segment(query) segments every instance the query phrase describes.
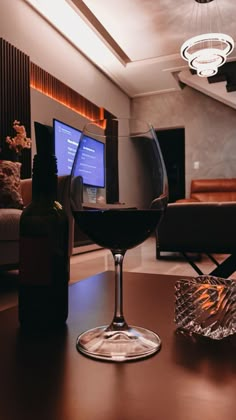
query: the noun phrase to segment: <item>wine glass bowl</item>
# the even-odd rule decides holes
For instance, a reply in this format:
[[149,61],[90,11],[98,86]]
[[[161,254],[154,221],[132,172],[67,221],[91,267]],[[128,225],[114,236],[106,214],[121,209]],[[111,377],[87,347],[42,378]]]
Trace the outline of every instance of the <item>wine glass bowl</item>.
[[109,325],[96,327],[79,335],[76,345],[79,351],[93,358],[120,362],[141,359],[157,352],[161,346],[161,340],[156,333],[143,327],[129,325],[125,319],[123,311],[123,261],[126,251],[144,242],[154,231],[162,219],[168,200],[168,185],[165,167],[156,135],[154,129],[144,121],[124,118],[101,120],[88,123],[83,129],[74,160],[71,176],[70,201],[73,215],[81,230],[95,243],[110,250],[114,259],[115,294],[114,315]]

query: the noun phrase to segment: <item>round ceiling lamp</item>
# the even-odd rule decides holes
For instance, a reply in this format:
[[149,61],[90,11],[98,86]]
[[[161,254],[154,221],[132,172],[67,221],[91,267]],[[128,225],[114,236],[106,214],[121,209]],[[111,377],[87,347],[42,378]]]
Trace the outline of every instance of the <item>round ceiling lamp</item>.
[[[209,77],[214,75],[218,72],[218,67],[222,66],[225,62],[228,56],[232,51],[234,47],[234,41],[232,37],[223,33],[217,32],[208,32],[193,37],[184,42],[180,50],[182,58],[188,61],[190,68],[194,69],[200,77]],[[212,2],[214,0],[194,0],[198,3],[204,4]],[[209,13],[207,13],[207,18],[206,22],[210,27],[212,26],[209,17]],[[201,16],[201,22],[203,20]]]

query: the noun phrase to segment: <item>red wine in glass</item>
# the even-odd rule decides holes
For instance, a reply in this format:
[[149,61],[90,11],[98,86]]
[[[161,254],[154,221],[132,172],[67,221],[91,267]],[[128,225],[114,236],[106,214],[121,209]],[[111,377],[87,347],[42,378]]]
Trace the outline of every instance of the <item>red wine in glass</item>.
[[[122,362],[145,358],[157,352],[161,346],[161,340],[157,333],[152,331],[145,327],[129,325],[124,317],[123,308],[123,259],[126,251],[144,242],[154,231],[161,222],[165,212],[168,200],[168,185],[165,167],[156,135],[152,127],[144,121],[122,118],[116,118],[88,123],[83,129],[75,157],[70,179],[70,198],[71,208],[75,221],[83,232],[95,243],[110,250],[114,259],[115,297],[113,319],[107,325],[96,327],[84,332],[78,336],[76,344],[78,351],[90,357],[107,361]],[[98,151],[105,150],[106,157]],[[94,187],[91,194],[91,183]]]

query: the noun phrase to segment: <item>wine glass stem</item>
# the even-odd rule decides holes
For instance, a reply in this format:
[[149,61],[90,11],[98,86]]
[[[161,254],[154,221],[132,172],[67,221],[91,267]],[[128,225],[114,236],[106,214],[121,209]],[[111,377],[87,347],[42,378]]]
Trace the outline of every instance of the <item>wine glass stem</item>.
[[114,316],[112,322],[108,328],[110,329],[108,330],[124,330],[128,329],[128,326],[124,318],[123,311],[123,260],[125,252],[123,253],[112,252],[114,260],[115,266],[115,305]]

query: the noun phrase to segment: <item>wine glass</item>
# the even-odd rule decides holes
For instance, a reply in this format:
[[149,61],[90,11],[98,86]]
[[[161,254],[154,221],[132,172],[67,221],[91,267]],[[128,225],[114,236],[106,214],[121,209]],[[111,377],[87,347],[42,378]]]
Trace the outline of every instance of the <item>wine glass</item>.
[[144,121],[124,118],[111,118],[111,119],[89,122],[83,129],[75,156],[70,179],[70,199],[73,216],[80,229],[95,243],[110,250],[114,258],[115,298],[113,319],[109,325],[96,327],[79,335],[76,346],[79,351],[93,358],[120,362],[139,359],[152,355],[161,348],[161,340],[156,333],[143,327],[129,325],[125,319],[123,311],[123,273],[122,269],[123,259],[126,251],[144,242],[152,233],[161,221],[168,202],[168,186],[165,166],[154,128]]

